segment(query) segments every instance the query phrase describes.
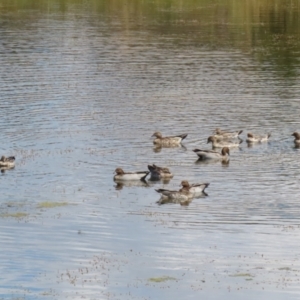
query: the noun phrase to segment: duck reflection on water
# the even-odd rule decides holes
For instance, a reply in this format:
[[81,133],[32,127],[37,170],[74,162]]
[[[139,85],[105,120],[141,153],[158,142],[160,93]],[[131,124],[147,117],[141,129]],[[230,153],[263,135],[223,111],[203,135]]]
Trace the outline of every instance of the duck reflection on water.
[[185,151],[188,149],[182,144],[177,144],[179,145],[155,145],[153,148],[153,152],[155,153],[159,153],[161,152],[163,148],[168,149],[180,148]]
[[127,188],[134,187],[150,187],[150,186],[147,181],[138,181],[134,180],[130,181],[126,181],[114,180],[114,181],[116,184],[114,186],[116,190],[120,190],[124,188],[122,187],[129,187]]

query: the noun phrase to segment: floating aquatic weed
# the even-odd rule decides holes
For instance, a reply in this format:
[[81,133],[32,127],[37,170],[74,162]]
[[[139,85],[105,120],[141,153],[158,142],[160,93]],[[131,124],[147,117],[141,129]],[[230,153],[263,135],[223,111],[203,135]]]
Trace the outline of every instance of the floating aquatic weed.
[[148,281],[153,282],[154,282],[158,283],[167,281],[172,280],[177,280],[176,278],[168,276],[164,276],[160,277],[153,277],[148,279]]
[[237,273],[229,276],[233,277],[254,277],[252,274],[248,273]]
[[38,208],[52,208],[64,206],[68,205],[68,203],[66,202],[56,202],[44,201],[46,202],[42,202],[38,204]]
[[9,213],[1,214],[0,216],[3,218],[23,218],[27,216],[28,216],[28,214],[23,212],[18,212],[14,213]]

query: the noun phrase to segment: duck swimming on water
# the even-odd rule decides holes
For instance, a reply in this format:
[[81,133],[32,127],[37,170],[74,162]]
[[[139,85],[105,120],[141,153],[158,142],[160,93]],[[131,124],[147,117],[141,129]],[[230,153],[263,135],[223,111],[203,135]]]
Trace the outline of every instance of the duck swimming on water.
[[160,204],[163,204],[166,200],[170,202],[176,203],[180,203],[180,201],[187,201],[192,199],[193,198],[193,194],[189,191],[189,185],[187,181],[182,181],[181,186],[182,184],[182,188],[178,191],[163,189],[158,189],[155,191],[161,194],[161,200],[157,202]]
[[164,167],[160,167],[154,164],[152,165],[148,165],[148,168],[150,172],[150,180],[159,180],[164,179],[168,180],[172,178],[173,178],[173,174],[170,172],[169,168]]
[[228,131],[224,131],[219,128],[216,128],[214,136],[219,139],[224,139],[239,138],[239,135],[244,131],[242,130],[232,132]]
[[249,143],[258,143],[268,141],[268,139],[269,139],[271,135],[270,133],[263,135],[257,135],[250,133],[248,133],[247,136],[246,142]]
[[300,133],[296,132],[295,132],[291,135],[295,137],[294,142],[294,143],[296,146],[300,146]]
[[213,136],[210,136],[207,141],[207,143],[212,143],[213,148],[221,148],[226,147],[230,148],[239,147],[242,142],[242,140],[233,141],[225,140],[220,140],[217,138]]
[[195,149],[193,150],[198,156],[200,161],[201,160],[228,160],[229,158],[230,151],[228,147],[223,147],[221,151],[221,153],[213,150],[207,150]]
[[160,132],[156,132],[151,136],[156,138],[153,141],[154,144],[158,146],[176,146],[180,145],[182,141],[186,138],[188,134],[184,134],[176,136],[173,136],[163,137],[161,133]]
[[13,168],[15,165],[15,157],[13,156],[8,157],[2,156],[0,159],[0,167],[2,167]]
[[122,168],[116,168],[115,173],[117,174],[114,176],[114,180],[119,181],[139,180],[145,180],[147,176],[149,173],[149,171],[128,172],[124,172]]

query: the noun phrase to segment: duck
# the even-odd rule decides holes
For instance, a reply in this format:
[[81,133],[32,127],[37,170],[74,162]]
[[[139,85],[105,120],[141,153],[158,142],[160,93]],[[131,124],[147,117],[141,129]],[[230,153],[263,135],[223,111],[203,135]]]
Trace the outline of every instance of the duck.
[[296,146],[300,146],[300,134],[297,132],[295,132],[291,135],[295,137],[294,142],[294,143]]
[[182,181],[181,186],[182,184],[182,188],[179,191],[163,189],[156,189],[155,191],[161,194],[161,199],[157,202],[160,204],[166,203],[166,201],[177,203],[179,203],[182,201],[188,201],[192,199],[193,197],[193,193],[190,192],[189,187],[190,187],[188,182],[186,181]]
[[220,139],[224,139],[239,138],[239,136],[243,131],[244,130],[234,131],[235,132],[224,131],[219,128],[216,128],[215,133],[215,135],[214,136]]
[[0,160],[0,167],[2,167],[13,168],[15,165],[15,157],[13,156],[8,157],[2,156]]
[[180,145],[182,141],[186,138],[188,134],[184,134],[176,136],[163,137],[161,133],[160,132],[156,132],[151,136],[156,138],[153,140],[153,144],[161,146],[176,146]]
[[226,140],[221,140],[213,136],[210,136],[207,141],[207,143],[212,143],[213,148],[218,148],[229,147],[227,148],[239,147],[243,140],[232,141]]
[[223,147],[221,151],[221,153],[216,151],[210,150],[206,150],[196,149],[192,150],[198,155],[200,161],[201,160],[227,160],[229,159],[230,151],[228,147]]
[[249,143],[258,143],[266,141],[270,138],[271,134],[270,133],[263,135],[255,135],[251,133],[248,133],[247,136],[246,142]]
[[190,192],[188,193],[192,194],[192,197],[197,197],[201,195],[205,194],[205,189],[211,184],[207,183],[193,184],[189,184],[189,182],[185,180],[184,179],[181,183],[182,187],[180,190],[180,192],[186,192],[184,193]]
[[156,193],[157,192],[161,194],[161,199],[158,201],[156,202],[159,204],[170,203],[179,203],[183,201],[191,201],[193,197],[194,196],[190,193],[187,193],[187,194],[183,192],[173,190],[161,189],[156,189]]
[[205,190],[209,185],[209,183],[193,184],[190,185],[188,181],[184,180],[181,183],[182,188],[178,191],[162,189],[158,189],[155,191],[161,194],[162,194],[162,198],[157,202],[161,204],[164,203],[169,200],[169,202],[182,203],[190,201],[195,197],[201,196],[202,195],[206,195]]
[[124,172],[122,168],[116,168],[115,173],[117,174],[114,176],[114,180],[117,181],[123,181],[138,180],[145,181],[145,180],[147,176],[150,172],[148,171],[130,172]]
[[164,179],[168,180],[172,178],[173,178],[173,174],[170,172],[169,168],[156,166],[155,164],[151,165],[148,165],[148,168],[150,172],[150,180],[159,180]]

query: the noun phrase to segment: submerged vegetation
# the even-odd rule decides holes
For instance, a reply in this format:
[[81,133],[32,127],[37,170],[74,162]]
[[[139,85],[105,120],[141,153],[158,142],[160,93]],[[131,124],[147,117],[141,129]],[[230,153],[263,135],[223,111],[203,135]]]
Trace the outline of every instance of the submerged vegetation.
[[249,273],[237,273],[230,276],[233,277],[252,277],[254,276]]
[[64,206],[68,205],[68,203],[66,202],[54,202],[44,201],[46,202],[42,202],[38,204],[38,208],[52,208]]
[[148,279],[148,281],[158,283],[164,282],[172,280],[177,280],[176,278],[168,276],[163,276],[159,277],[153,277]]
[[18,219],[23,218],[28,216],[28,214],[23,212],[18,212],[14,213],[5,213],[0,215],[3,218],[14,218]]

